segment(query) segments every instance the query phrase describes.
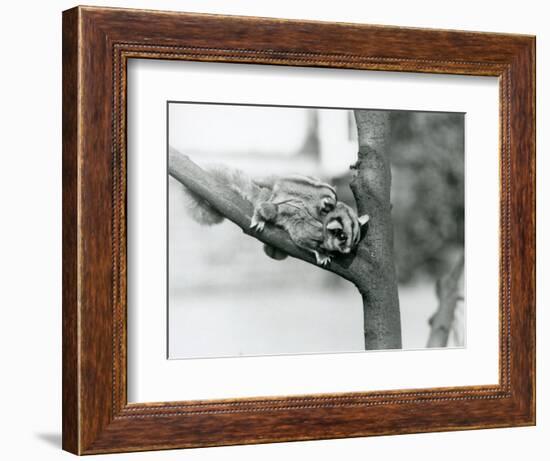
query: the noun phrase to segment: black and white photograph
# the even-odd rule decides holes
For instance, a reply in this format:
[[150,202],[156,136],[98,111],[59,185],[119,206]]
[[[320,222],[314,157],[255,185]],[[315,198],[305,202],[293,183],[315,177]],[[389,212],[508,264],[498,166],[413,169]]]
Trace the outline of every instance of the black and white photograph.
[[171,359],[361,352],[376,350],[411,350],[465,347],[467,341],[464,273],[465,211],[465,113],[347,108],[298,107],[168,101],[167,106],[168,206],[167,357]]

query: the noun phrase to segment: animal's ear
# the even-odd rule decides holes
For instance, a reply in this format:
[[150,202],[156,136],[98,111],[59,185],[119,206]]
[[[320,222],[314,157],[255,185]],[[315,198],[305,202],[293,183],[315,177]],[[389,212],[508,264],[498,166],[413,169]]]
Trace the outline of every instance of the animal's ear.
[[363,226],[368,222],[370,218],[369,215],[365,214],[363,215],[358,217],[359,222],[361,226]]
[[335,208],[335,200],[334,200],[331,198],[323,198],[321,204],[321,211],[327,213],[331,211]]
[[326,228],[329,230],[335,230],[339,229],[342,230],[343,228],[342,224],[338,220],[334,219],[327,224]]

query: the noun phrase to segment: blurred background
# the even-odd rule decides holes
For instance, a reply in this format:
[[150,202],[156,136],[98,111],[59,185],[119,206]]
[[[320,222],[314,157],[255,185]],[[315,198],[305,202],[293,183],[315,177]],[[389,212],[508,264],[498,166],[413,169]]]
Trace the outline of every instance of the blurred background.
[[[186,213],[181,184],[170,177],[168,187],[168,257],[169,261],[168,302],[168,355],[170,359],[204,357],[364,351],[362,300],[355,287],[338,276],[293,258],[277,262],[264,255],[261,242],[244,234],[235,224],[226,221],[219,225],[207,227],[194,223]],[[392,111],[390,144],[395,255],[398,278],[404,349],[426,348],[430,334],[430,319],[437,309],[436,281],[451,271],[464,249],[464,114],[423,112]],[[238,167],[252,176],[298,173],[320,177],[336,186],[339,199],[355,207],[349,186],[351,165],[357,160],[357,135],[353,110],[182,103],[169,103],[169,145],[202,166],[212,163]],[[458,282],[459,298],[447,347],[461,347],[465,344],[463,289],[463,277],[461,273]]]

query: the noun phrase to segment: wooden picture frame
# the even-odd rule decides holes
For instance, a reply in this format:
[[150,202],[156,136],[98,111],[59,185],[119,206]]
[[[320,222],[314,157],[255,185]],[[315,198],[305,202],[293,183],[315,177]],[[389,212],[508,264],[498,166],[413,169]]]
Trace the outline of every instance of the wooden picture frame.
[[[86,454],[347,437],[531,425],[535,424],[535,38],[529,36],[299,21],[88,7],[76,7],[63,13],[63,449],[76,454]],[[129,404],[126,395],[126,96],[126,62],[133,58],[204,61],[466,75],[497,76],[500,83],[500,306],[499,385],[240,399]]]

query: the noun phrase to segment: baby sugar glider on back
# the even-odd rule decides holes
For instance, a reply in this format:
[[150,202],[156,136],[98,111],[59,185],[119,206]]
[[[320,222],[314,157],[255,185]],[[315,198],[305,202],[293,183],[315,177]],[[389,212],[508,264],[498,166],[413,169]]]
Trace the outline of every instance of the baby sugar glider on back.
[[293,218],[301,207],[305,212],[303,218],[309,217],[311,219],[319,220],[335,207],[337,201],[336,190],[330,185],[314,177],[294,174],[286,176],[269,178],[261,180],[256,180],[256,183],[272,190],[268,200],[256,202],[250,227],[262,232],[265,222],[270,221],[279,226],[285,228],[284,221]]

